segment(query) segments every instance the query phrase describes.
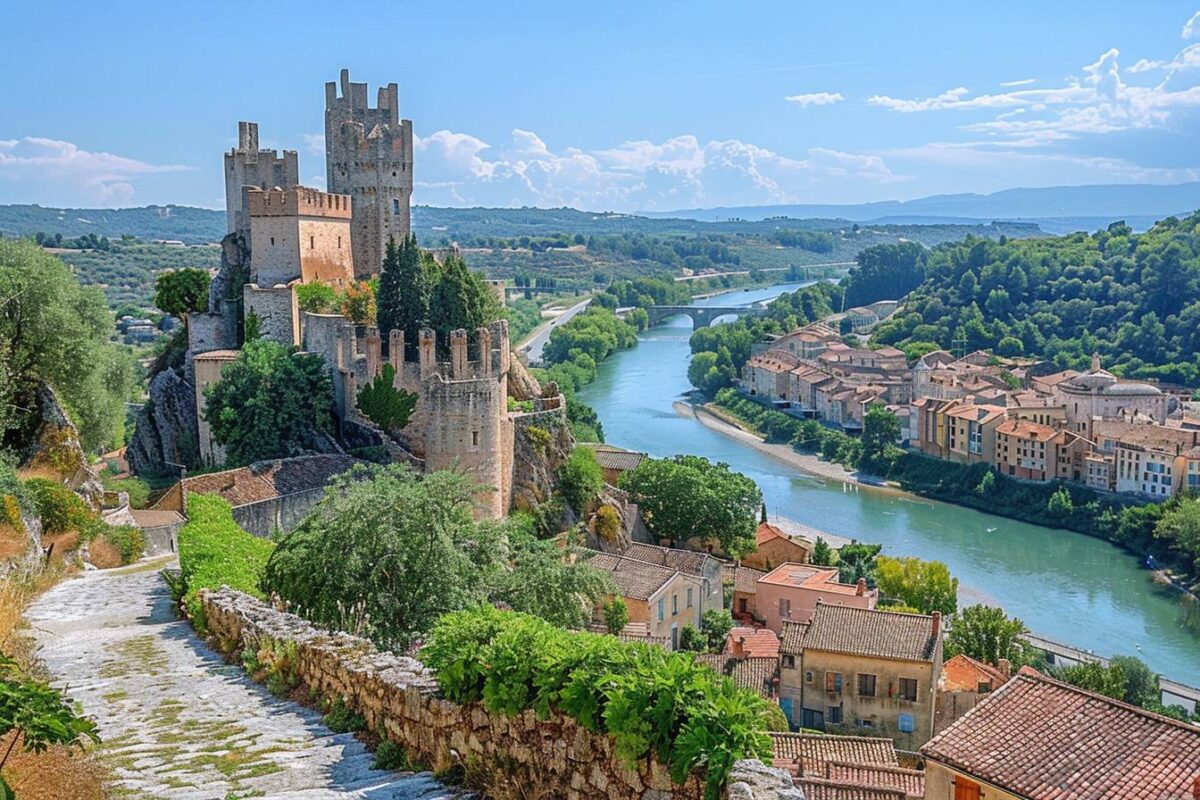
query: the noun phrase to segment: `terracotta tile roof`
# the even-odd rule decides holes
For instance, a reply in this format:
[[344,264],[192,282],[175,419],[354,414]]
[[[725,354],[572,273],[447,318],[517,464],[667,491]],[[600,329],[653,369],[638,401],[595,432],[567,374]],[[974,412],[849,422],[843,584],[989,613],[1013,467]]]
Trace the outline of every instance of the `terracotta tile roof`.
[[944,662],[939,683],[939,691],[977,691],[980,684],[987,683],[993,691],[1006,680],[1000,671],[990,665],[972,658],[964,654],[958,654]]
[[907,800],[904,791],[827,780],[821,778],[801,777],[795,779],[795,786],[803,790],[806,800]]
[[782,620],[780,653],[793,655],[800,654],[803,650],[803,638],[808,627],[808,623],[789,620]]
[[1005,415],[1007,411],[1006,407],[987,405],[979,405],[964,403],[953,409],[946,412],[948,416],[975,421],[981,423],[986,423]]
[[780,642],[775,632],[767,628],[758,628],[739,626],[731,629],[727,637],[724,654],[735,654],[756,657],[760,656],[778,659]]
[[739,656],[728,654],[699,654],[695,657],[697,662],[705,664],[720,674],[730,677],[736,686],[756,692],[769,700],[775,696],[775,680],[778,676],[779,667],[778,658],[770,656]]
[[892,740],[886,738],[824,735],[820,734],[771,732],[775,760],[799,761],[805,775],[824,776],[827,762],[879,765],[895,767],[899,766]]
[[1048,375],[1034,377],[1031,380],[1046,386],[1055,386],[1060,383],[1076,378],[1082,373],[1074,370],[1066,370]]
[[637,452],[602,444],[588,444],[593,450],[598,464],[603,469],[621,471],[630,471],[636,468],[647,457],[646,453]]
[[616,585],[622,596],[640,600],[648,600],[679,573],[676,570],[618,555],[597,552],[589,557],[588,563],[592,566],[608,573]]
[[1098,442],[1102,439],[1109,439],[1121,445],[1130,445],[1178,454],[1200,443],[1200,431],[1185,430],[1150,424],[1142,424],[1113,420],[1095,420],[1092,424],[1093,436]]
[[187,492],[220,495],[236,507],[291,494],[323,488],[334,476],[346,471],[357,462],[351,457],[336,455],[311,455],[255,463],[247,467],[185,478],[182,483]]
[[735,591],[751,594],[756,594],[757,582],[766,572],[738,565],[725,564],[722,569],[722,579],[724,584],[732,584]]
[[718,561],[713,556],[702,552],[663,547],[641,543],[632,543],[622,554],[627,557],[670,568],[689,575],[700,576],[705,575],[706,570],[711,568],[711,564]]
[[1007,435],[1037,442],[1047,442],[1053,439],[1059,431],[1053,427],[1028,420],[1020,419],[1008,419],[999,425],[996,430],[998,435]]
[[832,761],[826,763],[826,778],[833,781],[870,786],[900,791],[909,798],[924,798],[925,786],[924,772],[917,770],[886,766],[858,764]]
[[183,522],[184,518],[178,511],[170,510],[131,509],[130,513],[137,527],[144,529],[164,527]]
[[[835,568],[831,568],[791,563],[785,563],[760,578],[760,582],[779,586],[798,587],[822,591],[821,593],[858,596],[858,586],[853,584],[843,584],[837,581],[839,571]],[[874,594],[874,590],[864,591],[868,594]]]
[[1200,729],[1045,677],[1025,667],[1013,678],[921,748],[922,755],[1029,800],[1160,800],[1172,797],[1191,797],[1195,779],[1200,776]]
[[225,361],[236,360],[241,352],[237,350],[215,350],[199,353],[194,356],[194,360],[204,360]]
[[872,610],[818,603],[803,641],[804,649],[913,661],[932,661],[941,634],[935,633],[935,617],[879,610]]

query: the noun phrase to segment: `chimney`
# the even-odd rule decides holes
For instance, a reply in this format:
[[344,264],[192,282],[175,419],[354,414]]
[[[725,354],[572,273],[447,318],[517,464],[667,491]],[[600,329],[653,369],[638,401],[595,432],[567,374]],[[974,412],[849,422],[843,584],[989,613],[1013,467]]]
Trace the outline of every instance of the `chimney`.
[[745,651],[746,636],[742,635],[737,638],[732,649],[734,655],[743,655]]
[[1011,663],[1009,659],[1004,658],[1000,658],[997,663],[997,667],[1004,679],[1007,680],[1011,675]]
[[857,582],[856,595],[859,596],[864,596],[866,593],[866,583],[865,578],[859,578]]
[[934,611],[932,615],[932,634],[935,638],[941,635],[941,611]]

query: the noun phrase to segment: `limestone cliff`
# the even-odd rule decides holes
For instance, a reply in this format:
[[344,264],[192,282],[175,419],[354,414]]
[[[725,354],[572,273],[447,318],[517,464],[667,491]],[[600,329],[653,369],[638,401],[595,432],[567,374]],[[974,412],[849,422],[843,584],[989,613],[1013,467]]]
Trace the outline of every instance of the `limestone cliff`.
[[45,383],[38,387],[37,396],[39,415],[28,444],[21,454],[21,464],[23,468],[39,473],[46,472],[54,474],[95,507],[99,507],[104,490],[97,474],[90,465],[80,444],[78,430],[71,421],[53,389]]
[[135,431],[127,450],[127,458],[133,473],[141,475],[154,475],[179,469],[166,463],[181,464],[189,468],[197,466],[199,450],[197,438],[197,425],[198,421],[194,386],[183,378],[182,370],[167,369],[152,377],[149,388],[149,399],[138,414]]
[[556,488],[558,471],[576,445],[566,420],[565,411],[561,408],[550,411],[521,415],[514,418],[513,474],[511,508],[528,510],[550,498]]

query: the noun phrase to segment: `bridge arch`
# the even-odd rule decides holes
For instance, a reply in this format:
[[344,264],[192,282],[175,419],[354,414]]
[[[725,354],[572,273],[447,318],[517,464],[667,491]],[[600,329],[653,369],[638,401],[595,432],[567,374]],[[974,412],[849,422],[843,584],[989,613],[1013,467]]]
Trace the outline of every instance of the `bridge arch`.
[[663,323],[668,318],[679,315],[685,315],[692,320],[693,328],[701,328],[710,326],[715,320],[721,317],[732,316],[736,317],[761,315],[767,310],[762,307],[748,306],[713,307],[697,306],[652,306],[647,309],[650,327],[654,327]]

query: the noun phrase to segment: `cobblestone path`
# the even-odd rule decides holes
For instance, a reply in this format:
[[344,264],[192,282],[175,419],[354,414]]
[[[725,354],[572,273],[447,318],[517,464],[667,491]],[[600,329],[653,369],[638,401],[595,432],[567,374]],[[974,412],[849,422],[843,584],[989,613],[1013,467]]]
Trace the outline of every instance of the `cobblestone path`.
[[102,755],[120,781],[121,796],[135,800],[231,800],[250,797],[280,800],[440,800],[458,796],[428,775],[373,770],[373,756],[350,734],[334,734],[325,728],[318,713],[272,696],[196,638],[189,624],[175,617],[167,587],[156,571],[167,564],[159,560],[120,570],[89,573],[64,581],[37,599],[26,615],[42,648],[40,654],[56,682],[96,720],[103,740]]

